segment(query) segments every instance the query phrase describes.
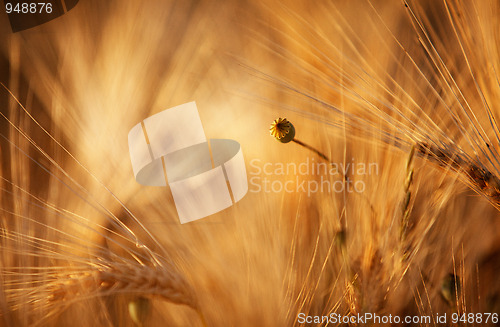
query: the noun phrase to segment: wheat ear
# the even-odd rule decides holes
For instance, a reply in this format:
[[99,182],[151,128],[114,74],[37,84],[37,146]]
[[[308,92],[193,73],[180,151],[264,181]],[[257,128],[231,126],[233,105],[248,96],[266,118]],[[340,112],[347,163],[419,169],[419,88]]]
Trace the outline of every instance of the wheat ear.
[[81,297],[100,296],[122,293],[140,295],[149,295],[158,296],[165,300],[173,303],[186,305],[198,311],[198,306],[194,294],[185,279],[178,273],[170,269],[162,267],[151,267],[144,265],[134,265],[119,263],[121,264],[112,264],[108,268],[91,271],[67,274],[60,274],[51,276],[52,282],[47,283],[47,299],[49,304],[56,302],[65,302],[71,300],[75,300]]
[[478,193],[486,196],[496,209],[500,210],[500,179],[497,175],[486,168],[482,167],[466,156],[455,151],[450,150],[443,146],[431,145],[425,142],[417,143],[417,153],[420,155],[425,157],[438,164],[441,168],[450,169],[462,175],[470,187]]

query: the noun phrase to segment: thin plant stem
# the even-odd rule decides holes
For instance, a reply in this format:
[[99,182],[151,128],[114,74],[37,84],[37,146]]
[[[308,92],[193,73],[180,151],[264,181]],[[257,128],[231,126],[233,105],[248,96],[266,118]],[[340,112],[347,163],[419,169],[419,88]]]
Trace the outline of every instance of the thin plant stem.
[[330,163],[331,161],[327,156],[318,150],[311,146],[295,138],[292,141],[298,144],[303,147],[308,149],[314,152],[319,156]]

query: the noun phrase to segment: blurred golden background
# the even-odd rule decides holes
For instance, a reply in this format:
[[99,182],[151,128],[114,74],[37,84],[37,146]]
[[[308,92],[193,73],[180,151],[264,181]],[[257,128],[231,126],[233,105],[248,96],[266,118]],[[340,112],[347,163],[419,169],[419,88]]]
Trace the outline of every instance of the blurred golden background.
[[[1,13],[0,102],[1,211],[2,240],[0,304],[2,326],[134,326],[127,304],[140,296],[146,298],[153,308],[145,314],[144,326],[336,326],[340,323],[300,324],[298,313],[323,316],[335,313],[346,316],[369,312],[381,315],[433,315],[440,313],[499,312],[500,223],[494,201],[471,183],[465,170],[434,162],[417,150],[420,143],[440,145],[452,154],[460,153],[498,176],[496,119],[499,114],[499,3],[494,1],[411,1],[406,4],[400,1],[249,1],[81,0],[75,8],[51,22],[13,34],[5,13]],[[143,187],[135,182],[128,153],[127,134],[134,125],[157,112],[190,101],[196,101],[207,137],[236,139],[242,146],[249,179],[297,183],[301,181],[363,182],[363,192],[256,192],[252,184],[245,198],[224,212],[181,226],[168,188]],[[123,292],[100,293],[101,289],[82,289],[58,301],[45,285],[59,282],[54,270],[65,276],[62,283],[72,283],[126,257],[136,265],[163,269],[152,260],[146,263],[130,255],[144,246],[163,257],[193,290],[196,306],[179,305],[141,289],[141,282]],[[315,174],[267,174],[258,168],[323,160],[298,144],[282,144],[269,137],[269,124],[280,116],[294,123],[297,138],[326,154],[333,163],[376,163],[377,173]]]

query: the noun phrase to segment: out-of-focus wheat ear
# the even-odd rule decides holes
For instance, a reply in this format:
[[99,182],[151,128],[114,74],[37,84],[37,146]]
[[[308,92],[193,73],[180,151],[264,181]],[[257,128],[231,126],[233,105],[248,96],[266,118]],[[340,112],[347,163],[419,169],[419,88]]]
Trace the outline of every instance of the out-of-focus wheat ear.
[[[412,208],[410,204],[412,196],[410,188],[412,184],[414,171],[413,168],[413,160],[415,152],[415,147],[413,146],[410,151],[407,161],[406,168],[406,175],[404,185],[404,191],[405,195],[402,204],[402,215],[400,231],[400,238],[403,243],[406,240],[409,223],[409,218]],[[406,258],[406,250],[404,250],[403,257]]]
[[494,173],[465,155],[459,153],[454,150],[450,150],[443,146],[430,145],[426,143],[422,142],[417,144],[418,154],[435,163],[444,169],[453,171],[459,174],[467,185],[478,194],[485,196],[496,209],[500,211],[500,178]]
[[139,296],[128,303],[129,314],[131,318],[137,326],[142,327],[144,323],[149,316],[151,312],[151,304],[149,299],[141,296]]
[[452,273],[450,273],[442,280],[441,287],[441,295],[448,305],[455,310],[457,310],[461,291],[461,287],[459,277]]
[[337,232],[335,236],[335,244],[340,251],[342,259],[342,264],[345,270],[345,277],[346,275],[345,283],[344,300],[345,300],[351,314],[355,315],[359,313],[360,300],[359,297],[360,293],[358,279],[358,274],[353,272],[349,261],[347,245],[347,233],[345,228],[343,228]]
[[343,228],[335,234],[335,241],[337,246],[340,250],[342,256],[342,260],[346,270],[347,276],[351,279],[353,279],[352,273],[348,258],[347,247],[347,234],[345,228]]
[[[147,297],[139,296],[128,303],[129,314],[134,323],[139,327],[143,327],[151,313],[151,302]],[[196,309],[203,327],[207,327],[208,326],[205,319],[204,315],[200,309]]]

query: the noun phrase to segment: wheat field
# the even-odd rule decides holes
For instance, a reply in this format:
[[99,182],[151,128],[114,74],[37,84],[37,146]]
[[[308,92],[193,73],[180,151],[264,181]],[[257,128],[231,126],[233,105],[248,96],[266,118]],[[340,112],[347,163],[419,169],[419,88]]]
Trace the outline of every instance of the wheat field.
[[[495,326],[492,316],[500,314],[500,156],[500,4],[497,0],[390,1],[374,0],[335,1],[81,0],[77,6],[60,18],[28,30],[12,33],[6,13],[0,14],[0,236],[0,326],[364,326]],[[135,124],[161,110],[196,100],[206,137],[235,139],[242,145],[249,183],[248,195],[231,207],[202,220],[180,225],[170,189],[138,185],[133,176],[126,135]],[[268,135],[270,123],[278,117],[286,117],[295,126],[296,138],[314,150],[293,143],[281,144]],[[354,317],[368,313],[381,316],[430,317],[428,322],[316,321],[311,317]],[[468,318],[472,312],[474,319],[454,322],[451,317]],[[446,323],[436,318],[447,314]]]

